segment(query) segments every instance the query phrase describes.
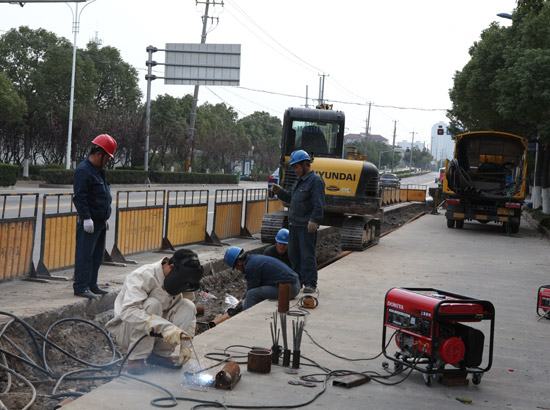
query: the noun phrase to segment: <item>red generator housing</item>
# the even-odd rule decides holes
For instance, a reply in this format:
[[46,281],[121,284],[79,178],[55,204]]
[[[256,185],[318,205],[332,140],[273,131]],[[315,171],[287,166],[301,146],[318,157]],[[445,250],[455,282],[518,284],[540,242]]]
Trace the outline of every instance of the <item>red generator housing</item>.
[[544,285],[539,288],[538,292],[537,305],[537,314],[542,317],[547,317],[545,318],[550,319],[550,285]]
[[[385,300],[382,345],[384,356],[394,362],[395,374],[411,368],[422,372],[425,382],[429,387],[438,374],[450,384],[468,384],[467,374],[472,372],[472,383],[479,384],[484,373],[489,370],[492,364],[495,310],[491,302],[431,288],[392,288],[386,294]],[[479,322],[489,320],[489,352],[484,364],[483,355],[485,336],[481,330],[462,324],[466,322]],[[395,342],[399,350],[393,355],[389,355],[386,350],[392,340],[387,340],[386,330],[395,330]]]

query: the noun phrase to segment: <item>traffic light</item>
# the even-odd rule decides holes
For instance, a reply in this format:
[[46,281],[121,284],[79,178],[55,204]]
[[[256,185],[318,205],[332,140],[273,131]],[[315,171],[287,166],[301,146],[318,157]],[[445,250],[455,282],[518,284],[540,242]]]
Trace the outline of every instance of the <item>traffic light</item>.
[[438,128],[437,133],[437,135],[444,135],[444,129],[442,128]]

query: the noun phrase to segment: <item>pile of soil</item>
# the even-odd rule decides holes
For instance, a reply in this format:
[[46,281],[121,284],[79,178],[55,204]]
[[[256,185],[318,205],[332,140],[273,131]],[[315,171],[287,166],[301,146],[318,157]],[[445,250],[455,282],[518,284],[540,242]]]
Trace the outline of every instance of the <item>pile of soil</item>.
[[[52,347],[46,347],[47,365],[56,378],[71,370],[89,368],[90,364],[99,365],[111,362],[113,358],[113,352],[105,335],[98,329],[83,321],[68,321],[58,325],[49,332],[48,338],[58,346],[75,357],[74,359]],[[238,300],[242,298],[246,290],[246,281],[239,271],[227,270],[204,278],[201,283],[201,290],[197,292],[196,305],[204,307],[204,314],[197,317],[197,334],[207,331],[212,320],[221,315]],[[44,373],[5,355],[10,368],[26,377],[36,388],[38,396],[32,409],[53,409],[63,398],[51,398],[56,381]],[[20,324],[13,324],[5,333],[0,347],[21,356],[13,344],[15,344],[35,362],[45,367],[39,352],[43,341],[38,337],[35,341]],[[9,410],[22,408],[30,401],[30,389],[23,381],[12,375],[10,389],[8,395],[1,395],[0,399]],[[382,236],[403,225],[424,211],[424,205],[414,206],[385,216],[381,229]],[[317,245],[317,263],[321,265],[341,254],[339,233],[335,232],[320,239]],[[99,379],[80,381],[64,380],[56,392],[88,392],[111,379]],[[100,328],[104,328],[105,323],[112,317],[112,311],[108,311],[92,318],[83,318],[91,321]],[[8,374],[0,368],[0,393],[4,392],[8,385]],[[43,336],[48,330],[49,322],[36,328]],[[116,370],[90,374],[96,376],[103,374],[116,374]],[[8,339],[14,343],[4,343]],[[4,363],[3,359],[0,355],[0,363]],[[127,352],[120,350],[123,355]]]

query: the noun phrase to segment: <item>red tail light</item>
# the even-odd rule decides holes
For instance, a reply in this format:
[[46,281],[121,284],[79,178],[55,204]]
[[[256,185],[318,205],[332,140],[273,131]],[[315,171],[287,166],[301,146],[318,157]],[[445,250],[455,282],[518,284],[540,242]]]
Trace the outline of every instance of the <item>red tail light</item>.
[[518,203],[506,203],[505,206],[507,208],[512,208],[519,209],[521,205]]
[[460,203],[460,199],[446,199],[446,204],[452,204],[459,205]]

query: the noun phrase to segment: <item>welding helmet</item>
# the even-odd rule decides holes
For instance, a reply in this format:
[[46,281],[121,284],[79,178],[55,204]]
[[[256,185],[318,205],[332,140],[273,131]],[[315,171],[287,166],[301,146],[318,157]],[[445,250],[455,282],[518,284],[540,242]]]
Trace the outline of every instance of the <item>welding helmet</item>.
[[116,141],[110,135],[106,134],[102,134],[98,136],[92,141],[92,144],[94,144],[100,147],[112,158],[114,158],[114,153],[116,149],[117,145]]
[[198,290],[200,285],[200,281],[203,275],[204,269],[200,262],[196,253],[186,249],[182,249],[175,252],[175,254],[166,262],[162,262],[175,265],[166,276],[164,282],[164,288],[166,292],[173,296],[177,295],[183,292],[190,292]]
[[298,150],[293,152],[292,151],[290,158],[290,165],[293,165],[300,162],[305,161],[311,161],[311,158],[306,151],[302,150]]
[[236,262],[239,258],[240,255],[244,253],[243,249],[238,247],[230,247],[226,252],[224,256],[224,262],[232,268],[234,268]]
[[285,228],[283,228],[278,231],[275,240],[279,243],[288,245],[289,234],[289,230]]

